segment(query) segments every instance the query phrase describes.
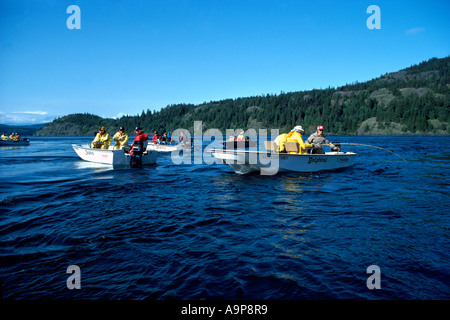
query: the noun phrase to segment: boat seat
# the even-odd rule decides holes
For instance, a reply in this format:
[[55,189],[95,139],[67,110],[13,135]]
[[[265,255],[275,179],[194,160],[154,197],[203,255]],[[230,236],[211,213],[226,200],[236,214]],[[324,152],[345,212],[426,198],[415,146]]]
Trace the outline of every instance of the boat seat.
[[264,144],[267,151],[278,152],[278,148],[275,142],[271,141],[264,141]]
[[[300,153],[300,148],[299,143],[290,141],[292,142],[286,142],[285,144],[285,148],[286,152],[291,153],[289,152]],[[313,147],[313,145],[311,144],[305,144],[306,148],[306,153],[310,153],[310,151]]]
[[299,153],[299,144],[296,142],[286,142],[285,145],[285,149],[287,153],[292,152]]

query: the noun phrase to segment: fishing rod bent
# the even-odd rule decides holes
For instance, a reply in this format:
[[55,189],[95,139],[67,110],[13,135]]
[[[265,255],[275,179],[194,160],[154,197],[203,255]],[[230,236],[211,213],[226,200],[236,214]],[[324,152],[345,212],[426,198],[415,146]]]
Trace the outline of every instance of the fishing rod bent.
[[406,162],[408,161],[402,157],[394,152],[390,150],[381,147],[370,145],[365,144],[351,143],[335,143],[335,145],[350,145],[361,146],[377,148],[383,150],[384,150],[393,154],[397,156]]

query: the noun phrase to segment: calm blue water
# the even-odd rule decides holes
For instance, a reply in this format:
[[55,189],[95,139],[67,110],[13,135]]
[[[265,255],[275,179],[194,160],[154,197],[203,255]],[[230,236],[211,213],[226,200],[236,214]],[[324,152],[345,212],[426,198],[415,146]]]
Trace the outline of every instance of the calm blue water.
[[[143,169],[112,170],[105,166],[90,164],[79,159],[69,144],[89,142],[92,138],[32,138],[30,147],[0,149],[0,277],[3,299],[275,299],[450,299],[450,244],[449,240],[450,166],[450,137],[329,137],[336,141],[376,145],[396,152],[409,162],[380,149],[354,146],[344,148],[358,153],[355,166],[345,170],[315,174],[281,174],[274,176],[236,175],[225,165],[190,164],[174,165],[169,154],[158,158],[157,165]],[[69,265],[78,265],[81,271],[81,290],[69,290],[65,283],[70,275],[66,271]],[[381,289],[368,290],[366,268],[376,264],[381,270]]]

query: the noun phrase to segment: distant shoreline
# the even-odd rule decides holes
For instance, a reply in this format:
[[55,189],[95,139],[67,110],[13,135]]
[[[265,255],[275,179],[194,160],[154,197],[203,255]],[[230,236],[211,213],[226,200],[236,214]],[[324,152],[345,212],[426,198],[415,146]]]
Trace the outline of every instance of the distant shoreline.
[[[450,134],[411,134],[397,135],[399,134],[391,135],[387,134],[371,135],[355,135],[357,134],[352,135],[346,134],[348,135],[338,134],[326,134],[327,137],[332,137],[336,136],[341,137],[374,137],[450,137]],[[96,136],[92,135],[82,135],[78,136],[72,135],[60,135],[56,136],[31,136],[29,137],[42,138],[57,138],[72,137],[79,138],[86,137],[86,138],[90,137],[94,138]],[[311,134],[304,134],[306,135],[302,135],[302,137],[307,137]],[[226,135],[222,136],[226,138]],[[132,136],[134,135],[129,135]]]

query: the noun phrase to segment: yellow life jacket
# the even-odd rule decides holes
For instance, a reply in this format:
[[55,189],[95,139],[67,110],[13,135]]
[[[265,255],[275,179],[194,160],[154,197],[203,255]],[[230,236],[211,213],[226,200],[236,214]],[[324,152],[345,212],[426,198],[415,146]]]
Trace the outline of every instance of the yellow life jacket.
[[277,146],[277,151],[280,152],[284,152],[285,150],[285,145],[287,137],[288,134],[285,133],[278,136],[277,137],[274,141]]
[[[126,146],[128,145],[129,137],[127,133],[125,131],[122,135],[119,130],[115,135],[114,134],[113,140],[116,141],[116,145],[115,145],[114,149],[121,149]],[[121,136],[123,139],[124,140],[118,140]]]
[[103,144],[101,147],[101,149],[108,149],[110,144],[112,140],[109,134],[108,133],[104,133],[102,136],[99,132],[96,136],[92,143],[92,147],[94,148],[97,147],[96,144],[96,142],[102,142]]
[[[299,150],[301,154],[306,154],[306,146],[300,133],[296,131],[292,130],[294,131],[289,132],[287,136],[286,142],[297,142],[299,145]],[[294,152],[289,152],[292,153],[296,153]]]

